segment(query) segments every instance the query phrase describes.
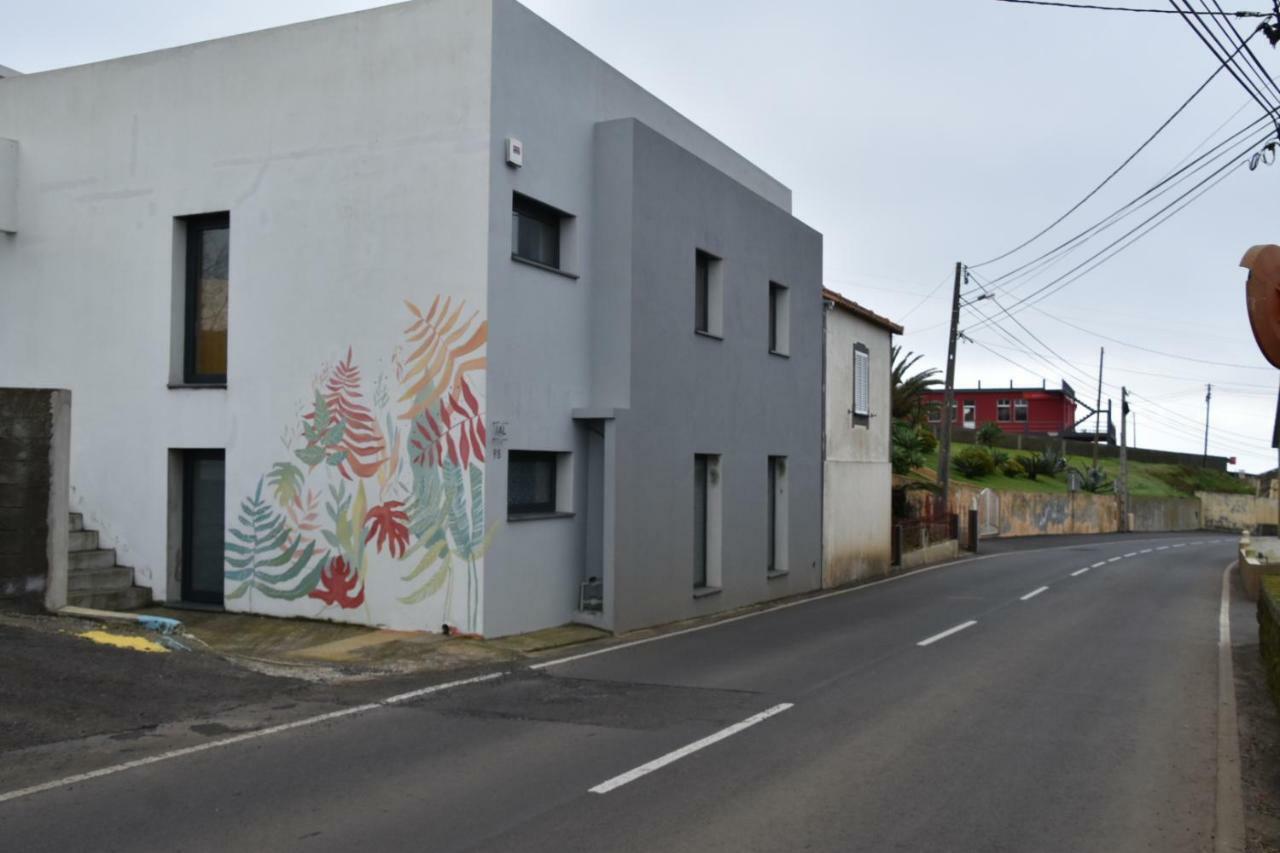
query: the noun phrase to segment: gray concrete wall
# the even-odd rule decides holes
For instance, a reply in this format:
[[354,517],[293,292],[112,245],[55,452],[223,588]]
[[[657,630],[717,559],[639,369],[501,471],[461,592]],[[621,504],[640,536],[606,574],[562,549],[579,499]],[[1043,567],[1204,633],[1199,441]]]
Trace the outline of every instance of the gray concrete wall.
[[27,610],[65,606],[68,553],[68,492],[70,420],[70,392],[64,390],[0,388],[0,603],[9,602]]
[[[618,412],[618,494],[614,592],[615,628],[620,630],[697,615],[817,588],[820,584],[822,236],[649,127],[629,120],[633,159],[630,351],[631,394],[629,408]],[[719,454],[723,524],[720,594],[694,598],[694,455]],[[723,340],[694,332],[694,256],[698,248],[722,258],[724,321]],[[768,456],[787,456],[787,575],[767,576]],[[769,284],[773,280],[790,290],[790,352],[787,358],[768,352]]]
[[[573,618],[579,582],[588,575],[611,575],[613,555],[625,551],[608,519],[617,510],[620,526],[629,523],[617,508],[605,508],[603,529],[594,533],[587,503],[587,436],[602,423],[574,421],[573,411],[625,409],[633,404],[633,335],[631,286],[636,228],[631,192],[636,179],[630,129],[611,125],[609,120],[636,117],[697,156],[688,158],[751,201],[789,222],[790,190],[516,2],[494,0],[493,17],[489,213],[489,330],[487,403],[490,434],[503,433],[488,460],[485,503],[492,530],[485,583],[485,632],[494,636],[565,622]],[[572,516],[506,523],[507,454],[512,450],[543,450],[570,454],[575,498]],[[511,261],[511,193],[520,192],[572,215],[572,233],[561,262],[572,278]],[[524,166],[518,169],[505,165],[504,144],[508,136],[524,143]],[[667,319],[692,336],[692,303]],[[605,471],[603,490],[615,498],[630,487],[625,478],[611,491],[614,470]],[[692,249],[679,262],[692,299]],[[606,584],[605,626],[612,625],[612,584]],[[617,450],[626,452],[620,424],[610,421]],[[668,428],[666,417],[651,428],[661,434]],[[612,445],[600,455],[613,460]]]
[[[830,587],[889,572],[891,562],[892,474],[890,459],[891,392],[890,383],[890,333],[837,305],[826,312],[825,405],[825,438],[823,586]],[[868,347],[870,360],[870,410],[873,417],[855,422],[852,415],[853,347],[856,342]]]
[[1130,512],[1132,516],[1132,532],[1181,531],[1202,529],[1200,498],[1172,498],[1138,497],[1130,497]]

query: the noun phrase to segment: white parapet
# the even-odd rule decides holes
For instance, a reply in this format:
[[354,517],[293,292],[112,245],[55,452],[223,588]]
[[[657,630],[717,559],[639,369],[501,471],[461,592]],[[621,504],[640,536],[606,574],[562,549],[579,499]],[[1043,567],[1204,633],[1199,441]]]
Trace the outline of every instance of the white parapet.
[[18,141],[10,139],[0,138],[0,232],[17,233],[17,187],[18,165]]

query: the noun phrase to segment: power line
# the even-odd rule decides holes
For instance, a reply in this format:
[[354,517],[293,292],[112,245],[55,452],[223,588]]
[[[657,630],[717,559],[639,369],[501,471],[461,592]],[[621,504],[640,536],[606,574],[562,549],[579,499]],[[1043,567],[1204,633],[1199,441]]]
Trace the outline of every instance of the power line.
[[[1173,10],[1158,9],[1061,2],[1057,0],[998,0],[998,2],[1015,3],[1019,4],[1089,10],[1163,14],[1176,14]],[[1223,16],[1243,18],[1268,18],[1273,13],[1246,10],[1245,11],[1193,13],[1205,16]]]
[[[1234,24],[1220,17],[1209,19],[1217,26],[1229,43],[1242,46],[1246,56],[1256,70],[1260,79],[1270,86],[1271,91],[1280,96],[1280,88],[1253,51],[1241,37]],[[1218,0],[1212,0],[1214,7],[1221,13],[1222,8]],[[1199,1],[1205,10],[1209,12],[1209,4],[1204,0]],[[1262,29],[1260,24],[1251,36]]]
[[1222,367],[1270,371],[1274,368],[1215,361],[1161,351],[1144,347],[1102,334],[1058,317],[1042,309],[1036,308],[1043,315],[1058,322],[1101,339],[1146,352],[1171,358]]
[[1218,58],[1237,81],[1263,109],[1266,114],[1274,118],[1274,107],[1251,80],[1247,80],[1239,74],[1233,60],[1243,46],[1224,58],[1218,52],[1214,44],[1226,55],[1226,49],[1206,25],[1205,30],[1213,40],[1213,45],[1202,31],[1188,1],[1186,10],[1175,0],[1169,1],[1192,30],[1216,58]]
[[[1080,200],[1047,226],[1027,240],[1002,254],[977,264],[969,265],[970,269],[980,268],[1010,256],[1036,240],[1058,225],[1092,198],[1132,161],[1190,105],[1218,75],[1226,66],[1228,60],[1223,60],[1214,70],[1172,114],[1109,174]],[[1174,10],[1151,10],[1154,11],[1171,12]]]

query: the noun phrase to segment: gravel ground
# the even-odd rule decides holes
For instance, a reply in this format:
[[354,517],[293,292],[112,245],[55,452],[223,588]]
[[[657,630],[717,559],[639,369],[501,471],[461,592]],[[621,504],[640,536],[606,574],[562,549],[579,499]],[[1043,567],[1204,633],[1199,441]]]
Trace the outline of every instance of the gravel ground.
[[1280,853],[1280,716],[1266,688],[1264,673],[1258,645],[1235,645],[1233,655],[1236,685],[1245,816],[1249,853]]

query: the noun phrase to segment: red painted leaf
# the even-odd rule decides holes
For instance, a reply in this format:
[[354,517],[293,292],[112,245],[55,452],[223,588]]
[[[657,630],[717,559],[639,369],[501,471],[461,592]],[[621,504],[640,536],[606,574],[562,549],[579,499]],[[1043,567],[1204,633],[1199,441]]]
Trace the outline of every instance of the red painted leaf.
[[[336,605],[344,609],[354,609],[364,603],[364,589],[357,571],[347,563],[342,556],[337,556],[322,570],[319,582],[316,587],[309,593],[309,597],[323,601],[326,605]],[[358,585],[359,589],[353,593]]]
[[410,516],[400,508],[402,503],[393,499],[371,509],[367,513],[368,532],[364,541],[368,542],[377,537],[375,548],[380,554],[385,546],[390,554],[396,558],[402,557],[409,543],[410,533],[407,524]]

